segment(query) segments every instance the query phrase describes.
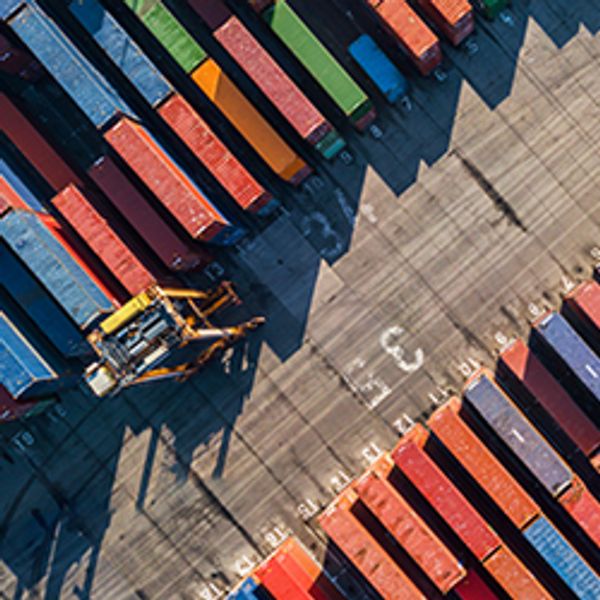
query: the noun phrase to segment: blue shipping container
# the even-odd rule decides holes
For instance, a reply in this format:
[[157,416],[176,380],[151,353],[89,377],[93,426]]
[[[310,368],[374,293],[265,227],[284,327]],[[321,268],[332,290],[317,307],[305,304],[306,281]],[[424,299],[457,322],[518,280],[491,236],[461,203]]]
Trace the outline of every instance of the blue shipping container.
[[116,64],[141,94],[152,106],[156,106],[172,92],[172,88],[155,66],[143,53],[139,47],[113,17],[95,0],[74,0],[69,7],[71,11],[81,24]]
[[470,405],[475,409],[478,414],[497,434],[552,496],[557,496],[569,486],[572,480],[572,473],[560,457],[517,408],[487,376],[481,375],[468,385],[464,392],[464,396]]
[[53,391],[53,385],[57,380],[57,375],[36,350],[8,318],[4,312],[0,312],[0,383],[16,398],[35,395],[36,394],[42,395]]
[[134,114],[105,79],[73,45],[50,18],[35,6],[29,5],[8,20],[8,24],[93,123],[98,129],[119,113]]
[[561,314],[553,312],[534,326],[531,344],[533,350],[542,357],[549,356],[558,363],[577,379],[583,389],[587,393],[594,403],[596,410],[600,409],[600,358],[587,345]]
[[600,579],[573,549],[563,537],[545,517],[541,517],[525,529],[523,533],[525,537],[537,551],[550,565],[572,591],[582,600],[597,600],[600,596]]
[[266,597],[258,594],[259,586],[250,576],[235,590],[227,596],[227,600],[259,600]]
[[91,348],[80,332],[56,303],[15,255],[5,246],[4,242],[0,242],[0,286],[4,287],[9,295],[28,315],[35,324],[63,356],[70,357],[82,356],[91,352]]
[[0,18],[4,20],[11,16],[14,13],[23,5],[26,3],[22,0],[0,0]]
[[44,206],[32,191],[31,189],[17,173],[4,159],[0,158],[0,175],[9,183],[11,188],[15,191],[22,201],[32,210],[39,212],[47,212]]
[[89,277],[60,243],[46,228],[34,213],[23,211],[10,211],[0,221],[0,236],[78,326],[84,328],[92,324],[99,318],[114,309],[112,303]]
[[377,45],[369,35],[363,34],[348,47],[348,51],[352,57],[372,81],[389,102],[393,103],[407,94],[408,88],[407,80],[397,68]]

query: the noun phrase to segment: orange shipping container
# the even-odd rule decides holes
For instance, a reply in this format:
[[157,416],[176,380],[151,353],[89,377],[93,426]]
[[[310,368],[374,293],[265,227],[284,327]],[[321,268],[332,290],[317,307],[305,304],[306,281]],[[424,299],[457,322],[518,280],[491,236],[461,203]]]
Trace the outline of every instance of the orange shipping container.
[[438,588],[444,593],[449,592],[467,573],[460,563],[406,502],[386,480],[394,465],[386,454],[372,467],[372,471],[367,473],[353,484],[353,488],[365,505]]
[[600,548],[600,504],[584,485],[576,478],[573,485],[564,495],[560,497],[559,502],[578,524],[594,542]]
[[540,513],[540,509],[520,485],[493,455],[459,415],[461,404],[460,398],[454,397],[432,414],[428,421],[428,426],[444,444],[459,462],[496,503],[519,529],[523,528]]
[[191,75],[193,80],[240,132],[275,173],[288,182],[297,185],[311,173],[311,169],[286,143],[258,112],[235,85],[212,59],[206,59]]
[[357,498],[355,493],[346,491],[319,517],[319,522],[327,534],[378,593],[387,600],[410,600],[424,599],[424,597],[398,566],[385,552],[356,518],[350,512],[352,506]]
[[552,599],[552,597],[522,563],[504,545],[485,561],[484,565],[487,570],[509,595],[513,600],[523,600],[528,599],[535,600]]
[[416,0],[418,5],[431,20],[454,45],[458,45],[473,32],[475,23],[472,6],[467,0]]

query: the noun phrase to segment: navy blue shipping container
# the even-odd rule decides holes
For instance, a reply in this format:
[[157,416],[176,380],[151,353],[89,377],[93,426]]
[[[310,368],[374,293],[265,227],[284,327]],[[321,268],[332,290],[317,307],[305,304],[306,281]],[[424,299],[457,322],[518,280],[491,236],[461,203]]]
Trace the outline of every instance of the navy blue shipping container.
[[234,591],[230,593],[227,597],[228,600],[261,600],[269,596],[263,595],[259,595],[259,586],[250,576]]
[[569,388],[575,398],[582,394],[589,398],[597,415],[600,414],[600,358],[590,348],[571,326],[562,315],[552,312],[537,323],[532,330],[531,348],[553,369],[553,373],[563,380],[563,376],[567,376],[564,381],[565,387]]
[[74,46],[50,18],[36,6],[28,5],[8,20],[8,24],[93,123],[99,129],[119,113],[134,114],[104,78]]
[[91,348],[77,328],[28,270],[12,252],[5,246],[4,242],[0,242],[0,286],[4,287],[9,295],[27,314],[48,339],[63,356],[70,357],[82,356],[91,352]]
[[95,0],[74,0],[69,7],[71,11],[81,24],[123,72],[140,93],[152,106],[156,106],[173,91],[171,86],[154,65],[143,53],[139,47],[113,17]]
[[23,211],[10,211],[0,221],[0,237],[27,267],[77,325],[83,329],[114,309],[111,302],[56,239],[46,228],[34,213]]
[[39,353],[21,333],[4,312],[0,312],[0,383],[11,393],[14,398],[23,398],[52,393],[56,388],[58,378],[55,372],[47,363]]
[[486,375],[480,375],[470,383],[464,391],[464,396],[484,422],[489,425],[551,495],[557,496],[571,484],[572,473],[559,456],[518,409]]
[[4,159],[0,158],[0,174],[10,185],[24,203],[32,210],[43,213],[47,212],[45,207],[36,196],[30,187],[24,182],[24,178],[21,177],[14,168],[9,165]]
[[525,537],[580,600],[598,600],[600,596],[600,579],[587,564],[545,517],[540,517],[522,532]]
[[366,74],[390,103],[394,103],[400,98],[406,95],[408,90],[407,80],[397,68],[377,45],[369,35],[363,34],[352,43],[348,48],[348,52]]

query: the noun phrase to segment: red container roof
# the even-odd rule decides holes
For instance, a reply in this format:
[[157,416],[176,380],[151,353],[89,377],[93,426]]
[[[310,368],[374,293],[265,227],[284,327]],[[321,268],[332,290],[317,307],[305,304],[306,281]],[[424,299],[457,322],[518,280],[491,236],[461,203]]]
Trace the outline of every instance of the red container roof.
[[600,333],[600,284],[593,280],[591,280],[581,284],[567,297],[565,301],[574,308],[575,312],[585,317],[586,321],[596,329]]
[[0,128],[50,185],[56,191],[60,190],[71,182],[82,185],[80,180],[71,169],[30,122],[4,94],[0,93]]
[[473,11],[471,4],[466,0],[422,0],[425,2],[429,2],[445,20],[449,25],[454,26],[464,17]]
[[449,402],[435,411],[428,421],[428,426],[451,452],[460,463],[496,503],[520,530],[540,513],[540,508],[531,498],[521,486],[486,447],[486,446],[460,417],[461,402],[459,398],[452,398]]
[[388,600],[404,600],[408,598],[416,600],[424,597],[398,566],[377,543],[350,511],[352,505],[356,499],[356,495],[345,492],[319,518],[319,522],[327,534],[378,593]]
[[600,548],[600,505],[598,501],[579,480],[575,480],[574,485],[560,498],[559,502],[593,541]]
[[52,199],[52,203],[120,283],[131,295],[137,295],[156,283],[154,276],[138,259],[126,244],[117,234],[95,208],[75,185],[70,185]]
[[446,594],[464,577],[465,571],[461,564],[406,502],[386,480],[387,476],[393,465],[389,458],[385,456],[366,474],[353,484],[353,488],[365,505],[441,591]]
[[123,159],[193,238],[209,241],[229,224],[223,218],[197,188],[148,133],[143,127],[126,117],[122,118],[104,134],[105,138],[121,156]]
[[168,123],[181,139],[206,167],[215,178],[232,197],[241,208],[245,210],[256,211],[266,204],[272,197],[229,150],[188,102],[178,94],[174,94],[158,109],[159,115]]
[[418,423],[397,445],[391,455],[397,466],[444,519],[479,560],[483,559],[500,546],[501,540],[485,521],[426,453],[423,446],[428,436],[428,432]]
[[529,349],[521,339],[518,339],[502,352],[499,359],[501,368],[505,369],[512,374],[562,428],[583,452],[589,456],[600,446],[600,432],[564,389]]

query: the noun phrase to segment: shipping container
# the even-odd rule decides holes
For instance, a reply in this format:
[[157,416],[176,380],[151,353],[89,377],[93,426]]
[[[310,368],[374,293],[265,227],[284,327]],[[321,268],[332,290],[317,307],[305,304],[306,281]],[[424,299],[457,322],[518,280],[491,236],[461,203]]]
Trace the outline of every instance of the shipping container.
[[96,127],[101,128],[117,115],[121,113],[133,115],[132,111],[107,81],[74,46],[51,19],[36,6],[28,4],[6,22],[10,27],[70,96]]
[[145,241],[168,268],[177,271],[190,271],[207,265],[213,260],[211,255],[206,250],[199,248],[193,248],[172,230],[148,203],[127,177],[108,156],[103,156],[97,160],[88,172],[90,177],[108,198],[114,206]]
[[393,462],[427,501],[444,519],[451,528],[471,551],[478,560],[482,561],[501,545],[501,540],[441,470],[426,453],[423,447],[429,434],[422,426],[417,424],[396,446],[392,454]]
[[274,0],[248,0],[248,3],[255,12],[260,13],[265,9],[273,4]]
[[316,148],[326,158],[332,158],[345,147],[345,143],[327,120],[274,60],[238,18],[229,11],[221,0],[190,0],[189,4],[203,19],[213,32],[214,36],[229,53],[254,83],[289,122],[301,137]]
[[352,43],[348,48],[348,52],[388,101],[393,104],[399,99],[407,95],[408,89],[408,83],[397,67],[393,64],[387,56],[377,45],[369,35],[363,34]]
[[191,151],[204,165],[243,210],[263,216],[271,213],[279,206],[279,202],[265,189],[231,153],[205,122],[185,99],[178,94],[174,94],[157,109],[159,113]]
[[497,372],[501,383],[524,410],[537,405],[541,406],[548,415],[558,424],[585,455],[590,456],[600,447],[600,432],[551,374],[528,348],[521,339],[517,339],[500,354]]
[[15,399],[22,398],[26,399],[50,394],[56,390],[58,377],[56,373],[29,341],[24,337],[15,325],[4,312],[0,311],[0,382]]
[[521,486],[500,463],[458,414],[461,409],[461,401],[457,398],[453,398],[434,412],[427,422],[429,427],[458,461],[501,509],[512,522],[520,529],[540,514],[540,509]]
[[453,593],[461,600],[497,600],[498,596],[494,593],[477,573],[474,569],[469,569],[466,575],[453,589]]
[[566,387],[573,397],[587,405],[592,412],[591,416],[596,415],[595,421],[598,426],[600,419],[600,359],[560,314],[553,312],[541,318],[533,327],[530,345],[533,350],[547,365],[552,367],[552,371]]
[[410,507],[387,480],[394,463],[385,455],[372,468],[352,485],[352,489],[356,492],[362,502],[379,521],[396,541],[410,556],[441,592],[448,593],[467,573],[460,563],[418,515]]
[[342,597],[325,574],[296,539],[288,538],[267,560],[254,571],[254,576],[261,584],[264,589],[274,598],[317,600],[342,600]]
[[227,596],[227,600],[269,600],[266,595],[262,594],[258,584],[251,576],[246,579]]
[[44,335],[64,357],[82,356],[90,353],[91,349],[77,328],[21,261],[6,247],[4,243],[0,242],[0,285],[13,300],[28,316],[36,325]]
[[474,32],[475,22],[472,8],[467,0],[415,0],[416,3],[426,16],[453,45],[457,46]]
[[485,17],[489,19],[493,19],[497,17],[500,13],[510,5],[511,0],[471,0],[471,2]]
[[571,483],[573,475],[569,468],[533,426],[492,380],[484,373],[480,372],[465,386],[464,397],[483,422],[487,424],[525,466],[544,488],[555,497],[568,488]]
[[563,312],[571,324],[579,334],[594,351],[598,355],[600,355],[600,284],[595,281],[591,280],[581,284],[565,298],[563,306]]
[[35,409],[37,402],[31,402],[17,401],[0,382],[0,423],[3,423],[13,421],[22,417],[24,418],[28,416]]
[[124,1],[165,48],[176,62],[188,73],[203,92],[217,107],[276,174],[293,185],[298,185],[313,171],[288,145],[225,74],[220,67],[197,43],[167,8],[158,0],[126,0]]
[[[0,174],[14,192],[18,194],[20,200],[25,206],[25,208],[41,213],[47,212],[46,203],[47,199],[52,195],[52,190],[48,188],[29,164],[25,164],[20,160],[14,160],[17,156],[7,153],[7,146],[11,143],[7,141],[5,147],[0,148]],[[0,143],[4,142],[3,136],[0,134]]]
[[580,480],[576,480],[572,487],[560,497],[559,501],[561,505],[570,515],[573,519],[598,547],[600,547],[600,505],[598,501],[583,484]]
[[379,17],[385,29],[401,47],[406,53],[422,75],[428,75],[439,66],[442,60],[442,55],[438,38],[421,19],[405,0],[368,0],[369,4]]
[[384,598],[391,600],[397,600],[408,598],[416,600],[424,597],[398,566],[385,552],[350,511],[356,497],[354,493],[345,492],[329,507],[320,515],[319,520],[320,525],[331,539],[347,558],[377,592]]
[[12,210],[5,214],[0,221],[0,236],[78,326],[82,329],[93,324],[100,318],[114,308],[112,302],[92,280],[41,222],[36,214],[29,212]]
[[506,547],[501,547],[491,556],[485,561],[484,565],[486,569],[502,587],[508,594],[510,598],[517,600],[526,599],[532,599],[539,600],[543,599],[552,600],[552,596],[543,588],[539,582],[514,554]]
[[81,185],[81,181],[73,171],[59,155],[47,142],[38,130],[4,94],[0,94],[0,129],[54,190],[58,191],[71,182]]
[[41,65],[26,52],[17,47],[8,40],[5,36],[0,34],[0,72],[6,73],[30,81],[34,81],[38,80],[42,72]]
[[289,49],[304,67],[327,93],[338,107],[359,131],[363,131],[372,123],[376,116],[372,102],[334,57],[316,37],[289,5],[286,1],[280,0],[263,12],[263,18],[271,29]]
[[128,293],[133,296],[138,294],[157,283],[155,276],[143,265],[126,243],[96,209],[86,196],[74,185],[69,185],[53,198],[52,202],[54,206],[71,226],[92,250],[96,256],[107,268]]
[[[45,212],[44,208],[30,191],[24,185],[22,181],[8,166],[1,158],[0,161],[0,197],[2,200],[2,213],[6,212],[9,208],[13,208],[29,210],[35,210],[38,212]],[[31,202],[29,203],[24,201],[23,196]]]
[[0,4],[0,19],[5,20],[13,14],[26,3],[24,0],[3,0]]
[[206,198],[202,192],[167,154],[143,126],[127,118],[123,117],[104,134],[105,138],[147,187],[192,237],[205,242],[229,245],[237,242],[244,232],[233,226]]
[[155,66],[143,53],[139,47],[119,24],[101,5],[97,0],[72,0],[69,7],[71,12],[96,42],[117,65],[148,103],[154,106],[168,96],[172,91],[172,87]]
[[540,517],[523,531],[523,535],[561,578],[577,597],[583,600],[597,600],[600,596],[600,579],[574,549],[545,517]]

